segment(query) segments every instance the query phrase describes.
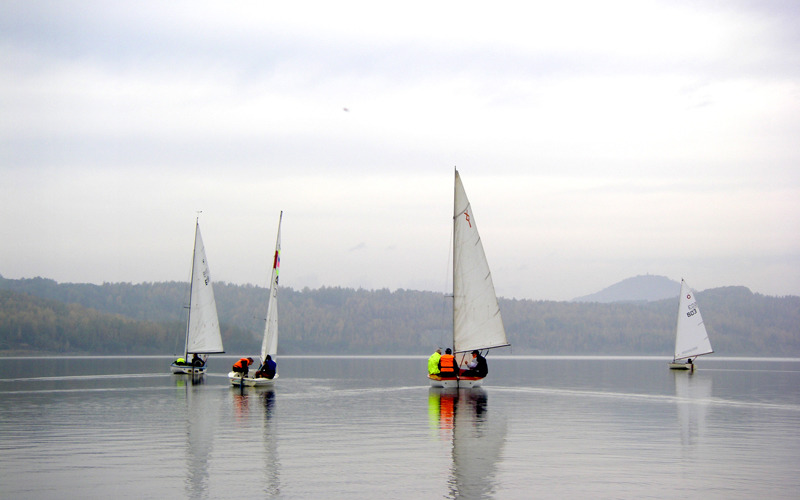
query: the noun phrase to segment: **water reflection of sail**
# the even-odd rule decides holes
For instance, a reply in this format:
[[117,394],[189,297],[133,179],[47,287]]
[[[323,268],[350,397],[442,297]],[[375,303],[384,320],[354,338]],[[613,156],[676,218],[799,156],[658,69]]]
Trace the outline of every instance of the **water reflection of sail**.
[[444,434],[450,432],[452,437],[452,475],[449,481],[450,498],[486,498],[491,496],[496,487],[495,475],[507,432],[506,419],[502,415],[489,413],[487,393],[481,389],[441,389],[431,388],[429,394],[429,408],[439,408],[439,431]]
[[260,489],[265,493],[267,498],[280,497],[280,465],[278,453],[278,441],[277,420],[274,416],[276,405],[276,393],[273,386],[261,387],[256,387],[251,390],[241,390],[241,386],[230,392],[233,398],[235,422],[248,436],[255,436],[258,431],[261,435],[262,446],[260,454],[257,447],[253,453],[248,452],[249,459],[240,466],[240,472],[246,469]]
[[681,427],[681,439],[682,445],[691,445],[696,444],[696,440],[703,435],[705,429],[706,415],[712,391],[712,379],[695,372],[690,374],[675,372],[674,377],[678,416]]
[[186,429],[187,443],[187,474],[185,480],[185,486],[188,498],[204,498],[208,496],[209,476],[209,461],[213,447],[213,437],[218,423],[220,398],[211,391],[204,390],[201,384],[186,385],[187,423]]

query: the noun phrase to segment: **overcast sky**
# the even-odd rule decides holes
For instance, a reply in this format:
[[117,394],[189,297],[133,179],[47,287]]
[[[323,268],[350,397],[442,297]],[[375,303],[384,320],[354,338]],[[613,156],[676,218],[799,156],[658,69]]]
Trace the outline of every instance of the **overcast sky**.
[[800,295],[800,3],[791,1],[642,1],[478,2],[462,1],[346,2],[5,1],[0,4],[0,271],[5,278],[49,277],[60,282],[113,282],[188,281],[197,210],[214,281],[266,286],[280,210],[284,210],[281,284],[295,288],[330,286],[448,291],[454,166],[460,170],[500,297],[564,300],[592,293],[628,277],[649,273],[686,281],[697,290],[739,284],[768,295]]

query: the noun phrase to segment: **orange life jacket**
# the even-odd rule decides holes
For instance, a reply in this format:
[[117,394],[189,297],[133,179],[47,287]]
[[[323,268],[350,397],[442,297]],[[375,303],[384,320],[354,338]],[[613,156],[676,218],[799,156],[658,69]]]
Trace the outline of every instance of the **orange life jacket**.
[[455,397],[451,395],[442,395],[440,402],[440,425],[442,429],[451,430],[453,429],[455,406]]
[[246,358],[242,358],[236,362],[233,366],[236,367],[240,368],[244,368],[248,367],[251,363],[252,362],[248,359]]
[[441,372],[455,372],[455,359],[453,355],[449,354],[443,354],[440,359],[439,364]]

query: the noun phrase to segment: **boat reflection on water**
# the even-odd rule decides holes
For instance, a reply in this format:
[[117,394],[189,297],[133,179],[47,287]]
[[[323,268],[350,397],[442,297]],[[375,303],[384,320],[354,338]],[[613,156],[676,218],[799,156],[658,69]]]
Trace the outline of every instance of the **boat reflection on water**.
[[275,403],[275,392],[273,388],[268,390],[264,391],[263,398],[264,402],[265,414],[267,420],[271,419],[273,415]]
[[495,475],[507,434],[507,423],[504,415],[491,413],[488,408],[488,398],[486,392],[481,388],[463,389],[451,389],[429,388],[429,414],[432,426],[440,438],[452,441],[452,466],[449,481],[449,498],[485,498],[492,495],[497,487]]
[[260,394],[263,405],[265,418],[264,421],[264,443],[265,453],[264,457],[265,463],[265,481],[264,490],[269,498],[280,496],[280,464],[278,450],[278,440],[276,422],[273,418],[275,411],[276,396],[274,388],[269,388]]
[[677,403],[677,412],[681,428],[681,444],[685,447],[690,447],[697,444],[704,434],[708,407],[711,401],[712,387],[712,380],[707,374],[696,372],[673,372],[675,385],[675,391]]
[[209,393],[201,388],[204,377],[201,375],[190,379],[185,378],[179,384],[185,388],[186,406],[186,435],[187,443],[186,450],[187,472],[184,483],[188,498],[200,498],[207,497],[209,482],[209,462],[213,449],[213,442],[218,421],[219,408],[221,402],[220,398],[209,398]]
[[254,431],[259,419],[263,418],[262,433],[263,455],[260,459],[251,452],[246,452],[249,458],[247,468],[253,468],[252,477],[262,482],[260,489],[269,498],[278,497],[281,493],[280,484],[280,463],[278,451],[278,440],[277,421],[274,417],[276,409],[276,390],[272,387],[248,387],[242,391],[241,387],[233,387],[230,392],[233,398],[234,412],[238,425],[244,428],[252,427]]
[[190,386],[201,385],[205,383],[204,373],[196,373],[194,374],[174,374],[174,378],[176,387],[181,387]]

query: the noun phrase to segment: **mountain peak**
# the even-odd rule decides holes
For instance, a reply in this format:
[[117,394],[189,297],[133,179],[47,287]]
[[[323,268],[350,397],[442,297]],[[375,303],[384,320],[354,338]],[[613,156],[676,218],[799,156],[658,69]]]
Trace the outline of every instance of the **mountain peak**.
[[680,292],[680,283],[663,276],[647,275],[641,275],[623,280],[596,293],[572,299],[572,302],[596,302],[601,303],[624,302],[648,302],[677,297]]

